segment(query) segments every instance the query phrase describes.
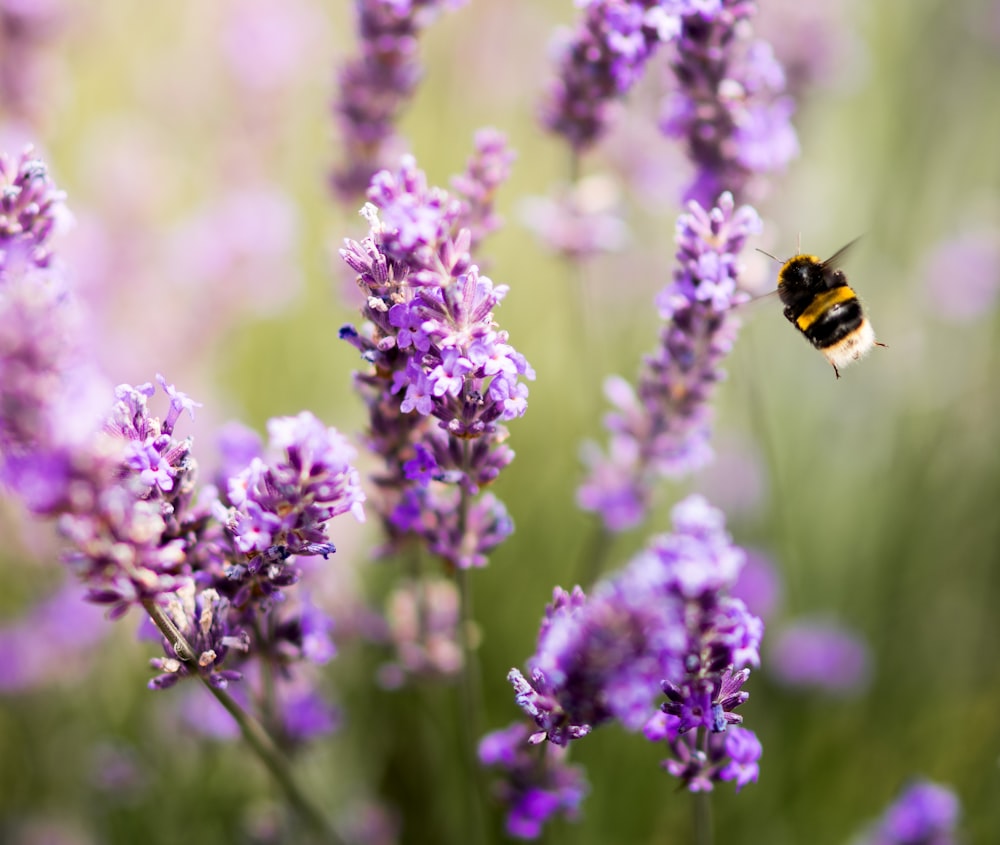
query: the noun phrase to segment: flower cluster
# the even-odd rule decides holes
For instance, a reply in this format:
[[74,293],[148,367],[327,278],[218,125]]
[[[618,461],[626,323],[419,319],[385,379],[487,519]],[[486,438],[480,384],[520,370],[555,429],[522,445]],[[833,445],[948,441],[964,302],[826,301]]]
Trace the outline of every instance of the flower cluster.
[[0,270],[19,254],[38,267],[48,266],[51,257],[49,242],[61,215],[65,215],[64,204],[65,194],[57,189],[49,176],[45,164],[35,156],[32,147],[27,147],[16,160],[4,153],[0,153]]
[[768,42],[747,40],[748,20],[757,9],[753,0],[721,0],[713,4],[701,4],[682,16],[673,67],[679,86],[666,100],[661,127],[667,135],[684,140],[697,172],[686,196],[707,207],[724,191],[732,192],[739,200],[745,200],[748,183],[754,174],[783,168],[798,152],[797,138],[790,122],[795,103],[784,95],[785,75]]
[[[599,583],[588,598],[578,587],[571,593],[557,589],[542,625],[527,677],[515,668],[509,674],[517,702],[539,729],[527,739],[563,746],[588,734],[595,727],[614,719],[630,730],[645,728],[648,738],[668,741],[673,756],[665,766],[691,790],[708,789],[718,780],[736,780],[739,787],[756,778],[760,746],[751,732],[737,727],[743,719],[733,711],[749,697],[741,688],[749,676],[749,667],[758,665],[763,623],[730,594],[745,557],[725,532],[722,514],[696,495],[674,507],[674,533],[658,537],[623,570]],[[659,693],[667,695],[659,714],[654,711]]]
[[483,765],[499,769],[504,776],[496,785],[497,798],[507,809],[506,828],[509,835],[523,839],[534,839],[540,836],[544,823],[560,812],[568,819],[575,820],[578,815],[578,809],[588,789],[581,768],[566,763],[566,749],[550,745],[534,749],[526,742],[530,728],[523,723],[514,723],[507,727],[486,735],[479,744],[479,760]]
[[583,0],[584,13],[576,31],[568,35],[558,49],[558,73],[542,109],[542,122],[547,129],[564,137],[576,153],[592,147],[601,137],[609,123],[611,106],[628,92],[640,77],[647,62],[659,46],[674,39],[680,32],[680,8],[694,3],[665,3],[660,0]]
[[921,780],[913,783],[905,789],[870,832],[859,840],[864,845],[954,845],[959,841],[956,832],[961,812],[959,800],[951,789],[927,780]]
[[421,537],[431,550],[458,569],[484,565],[486,554],[510,533],[511,523],[502,504],[490,494],[470,499],[494,479],[513,457],[502,422],[521,416],[526,408],[527,388],[522,379],[534,378],[530,366],[493,321],[493,311],[509,289],[495,285],[471,262],[469,216],[474,205],[428,185],[412,158],[406,157],[398,173],[380,172],[373,181],[364,214],[372,229],[362,242],[347,241],[340,255],[356,273],[367,300],[362,313],[367,322],[360,331],[347,325],[340,332],[373,367],[356,378],[370,410],[369,446],[384,461],[385,471],[375,479],[384,495],[378,506],[392,546],[407,535]]
[[421,69],[417,56],[417,42],[420,32],[431,23],[442,8],[459,8],[467,0],[356,0],[357,30],[362,54],[342,66],[338,76],[338,95],[334,108],[345,152],[344,163],[332,176],[332,186],[344,199],[352,199],[365,192],[372,176],[400,152],[395,137],[395,124],[400,112],[414,92],[421,76]]
[[54,518],[66,543],[65,562],[83,583],[90,601],[109,607],[109,615],[116,619],[138,604],[155,620],[162,635],[165,657],[152,661],[159,674],[149,685],[165,689],[184,676],[196,676],[221,689],[242,676],[249,659],[268,662],[272,671],[289,672],[291,664],[303,660],[321,662],[332,656],[328,621],[306,602],[286,603],[283,589],[299,580],[294,555],[327,555],[334,550],[325,533],[330,518],[349,511],[360,517],[363,498],[347,441],[309,414],[271,420],[268,453],[246,443],[229,453],[229,476],[199,492],[191,439],[178,436],[177,426],[185,412],[192,416],[197,403],[158,376],[168,409],[161,419],[151,412],[150,402],[158,393],[152,384],[118,386],[109,414],[103,383],[87,365],[77,307],[47,246],[55,210],[62,197],[46,179],[44,167],[25,155],[16,171],[1,157],[6,186],[0,230],[0,478],[34,515]]
[[676,224],[677,264],[673,281],[659,296],[656,304],[665,323],[656,354],[645,358],[636,390],[622,378],[610,378],[605,389],[616,410],[605,421],[612,435],[607,455],[589,443],[585,455],[590,473],[578,492],[578,502],[583,509],[599,513],[609,531],[621,531],[639,524],[646,514],[655,483],[661,477],[679,477],[704,465],[711,457],[709,442],[711,415],[709,403],[715,385],[724,375],[719,364],[731,348],[739,325],[730,311],[746,297],[738,289],[738,256],[750,235],[760,231],[760,218],[750,206],[735,207],[732,196],[724,193],[716,207],[707,212],[693,200]]
[[488,235],[500,227],[501,221],[494,211],[495,192],[507,181],[515,155],[507,143],[506,136],[494,129],[486,128],[478,131],[474,137],[475,151],[468,161],[466,172],[452,178],[452,192],[465,203],[461,224],[469,228],[471,236],[470,248],[474,248]]
[[0,4],[0,111],[8,117],[31,123],[37,118],[45,100],[43,80],[46,75],[46,53],[55,37],[67,25],[69,6],[61,0],[42,0],[26,3],[15,0],[3,0]]

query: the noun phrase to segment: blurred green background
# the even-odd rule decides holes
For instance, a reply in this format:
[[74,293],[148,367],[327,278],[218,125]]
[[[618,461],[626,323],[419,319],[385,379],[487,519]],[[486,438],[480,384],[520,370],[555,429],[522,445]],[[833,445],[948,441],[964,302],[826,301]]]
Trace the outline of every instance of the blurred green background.
[[[764,744],[760,781],[737,795],[725,784],[712,795],[717,842],[843,844],[884,808],[908,778],[922,775],[953,786],[963,803],[966,842],[1000,842],[1000,677],[996,656],[1000,633],[1000,389],[995,292],[1000,283],[1000,6],[988,2],[929,0],[796,4],[763,0],[759,24],[782,58],[817,63],[793,78],[801,155],[757,203],[766,226],[757,246],[784,257],[798,245],[823,257],[863,234],[846,270],[886,344],[836,382],[828,364],[787,325],[774,298],[751,304],[716,401],[719,464],[682,486],[665,486],[656,514],[642,529],[619,538],[607,560],[615,567],[668,524],[669,507],[689,489],[703,490],[725,510],[736,541],[770,555],[785,583],[769,631],[805,614],[836,619],[868,640],[874,668],[871,685],[851,697],[788,689],[767,674],[768,636],[742,714]],[[268,417],[309,408],[340,430],[356,434],[365,423],[349,377],[359,362],[336,329],[355,318],[353,284],[335,256],[342,239],[366,234],[356,210],[331,201],[325,179],[339,152],[330,115],[335,63],[354,53],[351,4],[315,0],[73,4],[52,0],[28,106],[0,105],[0,137],[11,154],[30,136],[49,163],[77,221],[56,248],[79,277],[111,379],[142,381],[159,372],[206,404],[195,426],[198,452],[209,463],[213,427],[234,416],[260,429]],[[512,288],[497,318],[537,371],[526,416],[509,425],[517,458],[496,485],[518,528],[474,582],[489,730],[518,718],[506,672],[529,657],[552,586],[574,584],[594,525],[574,504],[582,440],[601,437],[602,381],[613,372],[632,378],[659,330],[651,299],[670,278],[682,161],[673,145],[650,131],[664,81],[658,62],[605,149],[584,160],[584,172],[618,175],[632,239],[626,250],[591,261],[578,272],[546,252],[519,220],[522,199],[554,192],[569,169],[567,151],[534,121],[540,95],[552,74],[548,54],[553,28],[574,18],[570,0],[475,0],[425,32],[426,76],[400,127],[433,184],[464,168],[475,128],[490,124],[507,133],[519,157],[498,202],[508,225],[484,244],[480,259],[493,279]],[[146,690],[151,645],[136,642],[131,618],[86,648],[70,648],[38,682],[0,697],[0,842],[187,843],[270,841],[279,797],[257,762],[242,748],[193,736],[176,716],[181,693]],[[457,758],[462,715],[451,685],[406,694],[380,691],[372,678],[386,652],[349,636],[347,624],[340,654],[324,674],[344,713],[340,733],[303,753],[299,766],[308,792],[341,819],[382,804],[402,818],[401,842],[469,843],[462,805],[466,779]],[[662,752],[612,726],[597,731],[572,749],[592,784],[578,825],[553,824],[553,843],[691,842],[690,800],[658,766]],[[7,506],[2,519],[0,619],[10,627],[61,581],[52,536]],[[392,563],[369,561],[378,536],[373,519],[357,536],[340,537],[326,592],[331,606],[378,602],[395,573]],[[245,190],[270,192],[276,217],[250,240],[276,238],[271,254],[254,243],[230,261],[208,259],[218,209]],[[748,278],[762,290],[773,284],[774,264],[757,253],[746,256]],[[964,238],[983,245],[993,264],[939,250]],[[637,185],[621,163],[639,155],[656,173]],[[124,768],[121,782],[104,777],[110,759]]]

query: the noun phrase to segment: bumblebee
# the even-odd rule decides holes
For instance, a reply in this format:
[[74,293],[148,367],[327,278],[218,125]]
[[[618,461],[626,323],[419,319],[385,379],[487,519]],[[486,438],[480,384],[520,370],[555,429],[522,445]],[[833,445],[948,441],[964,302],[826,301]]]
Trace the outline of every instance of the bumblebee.
[[847,250],[857,241],[853,241],[824,261],[813,255],[797,254],[784,262],[778,274],[777,292],[784,306],[784,315],[827,359],[833,367],[836,377],[840,379],[840,368],[845,367],[862,357],[875,346],[886,346],[876,340],[873,328],[865,316],[856,294],[848,284],[846,274],[837,266]]

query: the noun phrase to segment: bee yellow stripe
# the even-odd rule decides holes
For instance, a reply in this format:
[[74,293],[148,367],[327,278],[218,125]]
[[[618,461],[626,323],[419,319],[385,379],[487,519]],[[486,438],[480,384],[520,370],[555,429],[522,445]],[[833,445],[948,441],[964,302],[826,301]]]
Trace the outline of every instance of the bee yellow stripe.
[[807,331],[812,324],[829,309],[836,305],[856,298],[856,294],[849,286],[843,285],[823,292],[816,296],[806,309],[796,318],[796,325],[803,332]]

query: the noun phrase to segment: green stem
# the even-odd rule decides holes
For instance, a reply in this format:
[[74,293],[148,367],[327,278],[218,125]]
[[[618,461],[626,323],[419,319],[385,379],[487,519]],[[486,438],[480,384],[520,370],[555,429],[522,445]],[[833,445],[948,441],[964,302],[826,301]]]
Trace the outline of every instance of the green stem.
[[591,538],[581,550],[577,569],[578,577],[578,583],[588,591],[604,569],[608,553],[611,549],[613,536],[602,523],[599,516],[595,516],[591,533]]
[[212,685],[207,677],[197,670],[195,652],[184,636],[162,608],[151,600],[143,600],[142,605],[154,623],[183,662],[193,664],[192,671],[210,692],[236,721],[244,739],[268,770],[301,820],[328,845],[344,845],[343,841],[333,828],[330,822],[305,796],[292,776],[288,760],[261,724],[241,707],[225,690]]
[[712,845],[713,838],[710,797],[710,792],[701,791],[693,794],[694,830],[694,839],[695,845]]
[[[462,725],[470,793],[469,808],[473,830],[479,842],[487,842],[486,819],[483,798],[485,791],[483,772],[478,760],[477,748],[478,740],[482,733],[482,706],[481,669],[474,634],[475,627],[472,592],[468,569],[458,569],[455,573],[460,602],[459,635],[463,656],[463,661],[460,679],[461,713],[458,718]],[[464,542],[471,499],[467,486],[462,484],[459,511],[459,532],[460,542]],[[467,440],[462,442],[463,454],[463,469],[467,478],[471,456],[471,442]]]

